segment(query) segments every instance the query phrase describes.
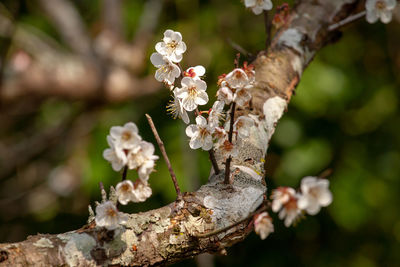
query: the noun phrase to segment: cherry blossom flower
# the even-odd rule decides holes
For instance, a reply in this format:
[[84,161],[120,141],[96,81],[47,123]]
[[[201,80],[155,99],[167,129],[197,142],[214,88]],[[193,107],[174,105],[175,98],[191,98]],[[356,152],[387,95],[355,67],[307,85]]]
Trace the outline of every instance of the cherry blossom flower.
[[212,135],[211,134],[213,133],[214,129],[210,127],[207,123],[207,120],[202,116],[200,115],[196,117],[196,125],[192,124],[187,127],[186,130],[186,135],[191,138],[189,145],[192,149],[197,149],[201,147],[202,149],[207,151],[211,149],[213,145],[212,139]]
[[374,23],[378,21],[380,19],[382,23],[389,23],[392,19],[392,13],[397,3],[396,0],[367,0],[366,3],[366,18],[369,23]]
[[316,177],[309,176],[302,179],[301,183],[301,187],[302,195],[299,200],[298,205],[300,209],[306,210],[307,214],[314,215],[319,212],[321,207],[325,207],[329,205],[332,201],[332,194],[329,190],[329,181],[325,179],[319,179]]
[[298,220],[302,214],[301,210],[298,206],[298,195],[294,195],[296,196],[291,196],[288,201],[284,204],[281,210],[278,215],[280,219],[284,219],[284,224],[287,228],[288,227]]
[[219,126],[219,123],[222,118],[223,120],[224,114],[223,110],[224,106],[224,102],[222,101],[215,101],[212,108],[210,110],[208,118],[208,122],[211,128],[215,128]]
[[169,58],[158,53],[153,53],[150,58],[150,60],[155,67],[158,68],[155,74],[155,77],[157,81],[161,82],[165,82],[170,85],[174,84],[175,79],[179,77],[181,73],[181,72],[178,66],[173,63]]
[[132,200],[134,202],[143,202],[152,195],[152,190],[147,181],[143,181],[142,179],[137,179],[134,184],[134,187],[133,192],[134,196]]
[[141,140],[141,138],[138,133],[138,129],[135,123],[131,122],[127,122],[124,126],[115,126],[111,127],[110,131],[110,135],[115,141],[116,145],[122,149],[135,150],[139,149],[139,144]]
[[158,156],[153,154],[155,149],[153,144],[145,141],[141,141],[140,145],[140,149],[135,153],[129,153],[128,156],[128,165],[129,169],[136,169],[138,170],[139,178],[145,181],[147,181],[150,173],[153,171],[155,164],[155,160],[157,160]]
[[235,132],[236,131],[239,138],[243,139],[249,137],[250,133],[250,128],[254,126],[255,125],[254,120],[249,117],[245,116],[240,116],[235,122],[233,126]]
[[192,111],[196,109],[198,105],[204,105],[209,101],[206,91],[207,86],[205,82],[201,80],[196,80],[192,78],[188,77],[184,77],[181,82],[182,88],[177,88],[176,97],[182,99],[182,105],[184,109],[188,111]]
[[271,0],[245,0],[245,5],[247,8],[251,8],[254,14],[257,15],[261,14],[263,11],[264,10],[271,10],[273,6]]
[[271,198],[272,198],[272,209],[274,212],[278,212],[282,207],[284,205],[293,197],[296,195],[296,191],[292,188],[288,187],[278,187],[277,189],[273,190]]
[[127,158],[125,153],[120,147],[116,146],[115,141],[111,136],[107,136],[107,141],[110,148],[105,149],[103,152],[103,157],[112,164],[112,167],[114,171],[120,171],[127,163]]
[[133,183],[129,180],[125,180],[117,184],[116,189],[116,193],[118,197],[118,200],[121,204],[126,205],[128,202],[133,201],[137,198],[136,197],[133,191],[134,187]]
[[236,91],[234,95],[233,101],[238,105],[242,107],[245,107],[249,102],[251,98],[251,94],[248,91],[248,86],[241,88],[236,90]]
[[266,239],[269,234],[273,232],[274,232],[274,226],[271,218],[266,211],[261,213],[254,216],[254,228],[255,232],[259,235],[262,240]]
[[181,118],[187,125],[190,121],[188,115],[186,111],[183,107],[182,104],[182,100],[177,97],[176,94],[176,90],[174,90],[173,93],[173,101],[169,101],[171,102],[167,105],[167,111],[172,114],[172,115],[174,119],[179,118]]
[[185,78],[186,77],[190,77],[194,79],[201,79],[201,78],[205,73],[205,68],[203,66],[199,65],[197,66],[188,68],[184,73]]
[[163,42],[158,42],[155,47],[156,51],[162,55],[166,56],[172,61],[177,63],[181,61],[183,57],[182,55],[186,50],[186,45],[182,40],[182,36],[180,32],[176,32],[172,30],[169,29],[164,32],[164,35]]
[[231,142],[228,140],[228,136],[225,137],[225,138],[219,141],[215,144],[216,149],[220,152],[224,159],[225,160],[229,157],[237,157],[238,155],[238,146],[237,142]]
[[233,97],[234,97],[233,93],[229,87],[228,87],[226,82],[224,81],[223,81],[220,88],[217,92],[217,96],[218,100],[223,101],[224,101],[225,104],[228,105],[233,101]]
[[242,70],[243,69],[237,68],[235,69],[226,75],[225,80],[228,83],[231,88],[236,89],[242,88],[249,84],[249,80],[247,74]]
[[118,211],[114,204],[110,201],[108,201],[101,204],[96,207],[96,214],[95,219],[96,225],[100,227],[104,227],[109,230],[112,230],[118,228],[120,224],[123,224],[127,222],[128,218],[128,216]]

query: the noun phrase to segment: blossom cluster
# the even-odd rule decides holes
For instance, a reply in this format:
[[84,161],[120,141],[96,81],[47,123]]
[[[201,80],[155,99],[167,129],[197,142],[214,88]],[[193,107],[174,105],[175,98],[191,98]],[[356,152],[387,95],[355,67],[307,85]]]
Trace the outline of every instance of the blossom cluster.
[[296,192],[295,189],[288,187],[280,187],[274,190],[272,194],[272,211],[279,212],[279,218],[284,219],[284,223],[286,227],[290,226],[306,212],[311,215],[315,215],[320,211],[321,207],[327,207],[332,201],[332,195],[329,189],[329,180],[309,176],[302,179],[301,183],[300,192]]
[[[124,167],[124,172],[135,169],[138,173],[139,178],[134,182],[127,180],[123,176],[123,181],[117,184],[116,189],[116,196],[119,203],[125,205],[131,202],[142,202],[152,195],[152,191],[148,183],[150,173],[154,170],[155,162],[158,158],[154,153],[155,148],[152,144],[143,140],[139,134],[137,126],[133,122],[129,122],[122,126],[115,126],[110,129],[110,133],[107,137],[107,142],[110,147],[104,150],[103,157],[111,163],[113,170],[119,171]],[[117,228],[119,224],[125,223],[128,217],[120,212],[112,201],[104,201],[96,207],[96,215],[95,220],[97,226],[106,228],[110,230]]]

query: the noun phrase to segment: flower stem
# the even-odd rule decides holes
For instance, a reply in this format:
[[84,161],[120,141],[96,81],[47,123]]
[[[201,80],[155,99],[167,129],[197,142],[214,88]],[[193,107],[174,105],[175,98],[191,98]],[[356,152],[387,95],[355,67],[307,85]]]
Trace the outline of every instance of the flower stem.
[[123,170],[122,177],[122,181],[126,180],[128,167],[126,165]]
[[217,162],[215,158],[214,151],[212,148],[207,152],[209,152],[209,156],[211,163],[212,163],[215,174],[218,175],[220,172],[220,170]]
[[[230,124],[228,136],[228,140],[231,144],[232,143],[233,133],[233,129],[234,119],[236,104],[237,103],[233,102],[231,108],[230,120]],[[225,168],[225,178],[224,183],[226,184],[230,184],[230,166],[232,159],[230,155],[226,161]]]
[[271,42],[271,26],[272,24],[270,20],[269,19],[269,12],[266,10],[264,10],[263,13],[264,17],[264,21],[266,36],[266,48],[268,48],[270,46]]
[[171,164],[167,155],[163,141],[160,138],[153,122],[151,117],[147,114],[146,113],[146,117],[152,130],[155,137],[158,145],[163,156],[167,166],[174,185],[177,195],[177,200],[183,199],[182,198],[182,194],[176,178],[176,176],[172,168]]

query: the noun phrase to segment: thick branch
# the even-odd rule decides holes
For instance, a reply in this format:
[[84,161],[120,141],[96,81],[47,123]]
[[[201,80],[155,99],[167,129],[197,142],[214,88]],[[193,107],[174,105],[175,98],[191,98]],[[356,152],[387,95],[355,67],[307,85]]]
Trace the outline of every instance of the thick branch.
[[[224,184],[223,172],[219,175],[211,174],[208,183],[195,192],[185,194],[182,201],[174,203],[159,209],[137,214],[132,214],[126,226],[114,231],[108,231],[95,227],[94,222],[80,230],[58,235],[36,235],[20,243],[0,245],[0,255],[5,255],[2,263],[8,266],[17,264],[68,265],[85,265],[90,266],[112,264],[126,266],[141,266],[167,264],[202,253],[222,251],[233,244],[241,241],[253,230],[248,221],[236,224],[257,209],[262,202],[266,188],[261,176],[256,173],[263,170],[263,164],[261,160],[264,156],[278,120],[282,115],[304,70],[318,50],[332,39],[328,29],[329,25],[341,20],[349,15],[351,5],[347,4],[348,0],[337,1],[323,0],[304,0],[293,9],[288,25],[278,31],[268,51],[261,52],[255,61],[257,86],[252,89],[252,100],[253,110],[245,110],[240,112],[251,115],[257,124],[250,129],[250,136],[239,148],[239,156],[232,161],[234,179],[231,185]],[[222,156],[216,150],[216,159],[222,167]],[[221,233],[218,229],[229,229]],[[218,234],[208,236],[211,231]]]

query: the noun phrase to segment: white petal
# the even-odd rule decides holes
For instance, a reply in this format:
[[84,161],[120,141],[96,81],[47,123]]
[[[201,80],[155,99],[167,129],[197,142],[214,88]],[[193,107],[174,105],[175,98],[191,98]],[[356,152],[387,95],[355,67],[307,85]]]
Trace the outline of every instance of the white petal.
[[195,103],[199,105],[205,105],[208,101],[209,99],[207,93],[204,91],[199,91],[198,94],[197,98],[195,99]]
[[328,190],[326,190],[326,191],[322,193],[319,197],[319,201],[320,205],[324,207],[330,205],[332,201],[332,193]]
[[189,146],[193,149],[197,149],[201,147],[202,147],[202,143],[200,139],[201,138],[196,138],[196,136],[194,136],[190,141]]
[[187,136],[190,137],[194,136],[196,133],[197,131],[198,133],[198,126],[193,124],[191,125],[190,125],[186,127],[186,131],[185,131]]
[[386,24],[389,23],[392,19],[392,11],[385,9],[380,12],[380,18],[381,22]]
[[200,116],[197,116],[195,120],[196,120],[196,124],[201,127],[206,127],[207,125],[207,121],[203,116],[199,115]]
[[190,87],[194,82],[192,78],[188,77],[184,77],[181,82],[182,87]]
[[379,18],[377,11],[374,9],[375,10],[367,11],[366,18],[367,21],[372,24],[373,23],[377,22]]
[[205,91],[207,87],[206,81],[205,83],[203,80],[196,80],[194,81],[197,88],[199,90]]
[[165,62],[162,55],[158,53],[153,53],[150,58],[151,63],[156,67],[158,67],[165,64]]
[[183,97],[182,104],[183,108],[188,111],[192,111],[196,109],[197,108],[197,104],[195,103],[195,99],[194,99],[191,97],[185,97],[184,99]]

